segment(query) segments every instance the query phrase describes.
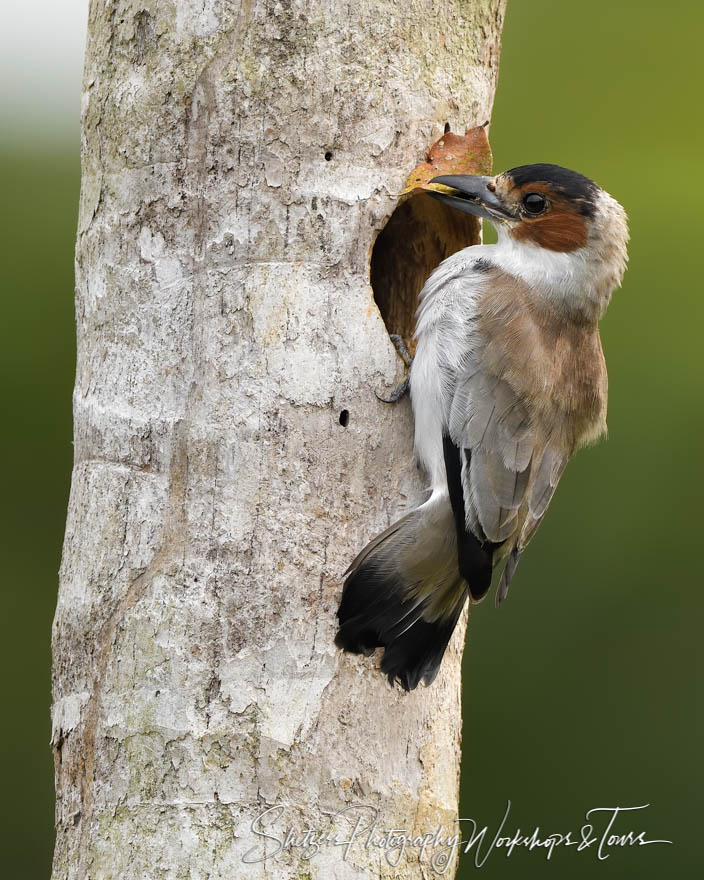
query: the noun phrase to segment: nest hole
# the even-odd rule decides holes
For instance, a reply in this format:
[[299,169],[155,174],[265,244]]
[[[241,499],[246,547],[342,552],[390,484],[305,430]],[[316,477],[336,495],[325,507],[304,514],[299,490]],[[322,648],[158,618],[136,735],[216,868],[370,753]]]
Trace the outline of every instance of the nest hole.
[[462,248],[480,242],[480,224],[477,218],[449,208],[426,193],[409,196],[400,202],[377,237],[371,253],[370,279],[375,299],[389,334],[398,334],[408,342],[413,334],[419,293],[428,277],[441,261]]

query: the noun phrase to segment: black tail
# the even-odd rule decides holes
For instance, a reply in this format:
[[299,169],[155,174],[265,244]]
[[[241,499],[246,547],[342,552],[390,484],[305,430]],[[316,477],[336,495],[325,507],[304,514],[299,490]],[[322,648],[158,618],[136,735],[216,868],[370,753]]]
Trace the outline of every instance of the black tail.
[[397,679],[406,690],[413,690],[422,681],[429,685],[435,678],[467,596],[467,587],[458,570],[456,538],[452,510],[447,500],[428,503],[410,514],[372,541],[353,562],[344,585],[338,616],[340,626],[335,643],[347,651],[369,655],[377,647],[385,648],[381,668],[392,684]]

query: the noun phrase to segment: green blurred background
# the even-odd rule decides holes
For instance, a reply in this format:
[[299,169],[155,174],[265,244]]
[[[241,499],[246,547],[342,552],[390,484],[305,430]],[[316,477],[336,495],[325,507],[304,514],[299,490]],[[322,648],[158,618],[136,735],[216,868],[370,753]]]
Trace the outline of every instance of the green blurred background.
[[[593,851],[556,850],[549,863],[540,852],[493,853],[481,870],[485,878],[597,877],[643,878],[692,876],[703,861],[697,849],[701,799],[701,609],[700,543],[704,372],[701,349],[703,311],[699,239],[702,203],[701,41],[704,6],[692,0],[641,2],[509,0],[500,77],[491,133],[497,171],[526,162],[557,162],[591,175],[628,208],[632,231],[630,270],[601,327],[610,375],[610,441],[580,455],[568,468],[544,525],[523,559],[508,602],[498,611],[488,602],[473,611],[465,663],[465,724],[461,814],[495,831],[510,798],[513,807],[505,830],[578,831],[589,807],[652,805],[640,814],[619,819],[617,828],[673,840],[675,845],[620,849],[599,863]],[[31,880],[48,876],[53,840],[52,768],[49,750],[50,634],[71,465],[71,392],[74,366],[73,255],[79,181],[78,86],[80,27],[53,32],[51,45],[73,53],[64,78],[71,88],[60,100],[52,93],[55,65],[39,66],[36,102],[22,99],[23,76],[4,81],[0,174],[3,199],[2,244],[4,424],[3,608],[1,640],[6,721],[1,732],[5,795],[1,800],[2,862],[7,874]],[[83,4],[71,1],[72,19],[63,5],[65,26],[85,19]],[[461,861],[460,878],[477,871],[469,855]]]

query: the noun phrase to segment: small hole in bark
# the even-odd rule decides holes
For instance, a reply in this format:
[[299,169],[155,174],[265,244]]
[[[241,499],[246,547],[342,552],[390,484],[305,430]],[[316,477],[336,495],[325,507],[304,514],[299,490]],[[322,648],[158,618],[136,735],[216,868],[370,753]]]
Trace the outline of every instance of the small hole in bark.
[[445,134],[450,132],[451,128],[450,127],[450,123],[448,122],[446,122],[444,126],[444,132]]
[[480,242],[480,225],[477,218],[449,208],[425,193],[409,196],[400,202],[377,237],[372,250],[370,265],[370,279],[376,302],[389,333],[401,335],[408,343],[413,335],[419,293],[428,277],[442,260],[464,247]]
[[339,419],[340,426],[347,427],[349,423],[349,412],[347,409],[344,409],[340,412]]
[[331,151],[327,151],[324,155],[324,157],[326,161],[330,161],[333,157],[333,153]]

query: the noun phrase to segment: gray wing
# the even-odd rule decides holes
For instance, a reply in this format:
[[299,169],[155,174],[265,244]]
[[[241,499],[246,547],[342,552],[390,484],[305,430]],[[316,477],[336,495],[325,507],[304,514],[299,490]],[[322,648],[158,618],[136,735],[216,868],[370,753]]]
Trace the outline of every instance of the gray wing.
[[537,529],[548,506],[567,461],[567,453],[545,439],[546,433],[532,418],[526,401],[522,400],[506,379],[496,375],[483,364],[483,339],[473,323],[469,321],[460,359],[450,347],[444,349],[444,402],[448,432],[453,443],[460,451],[462,462],[461,477],[466,529],[483,542],[507,545],[508,558],[497,594],[497,604],[505,597],[521,553]]

